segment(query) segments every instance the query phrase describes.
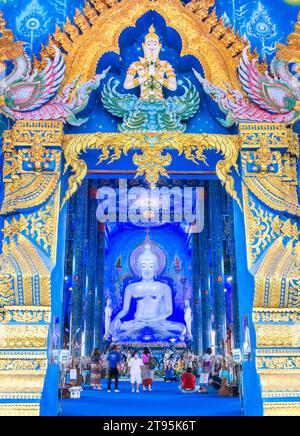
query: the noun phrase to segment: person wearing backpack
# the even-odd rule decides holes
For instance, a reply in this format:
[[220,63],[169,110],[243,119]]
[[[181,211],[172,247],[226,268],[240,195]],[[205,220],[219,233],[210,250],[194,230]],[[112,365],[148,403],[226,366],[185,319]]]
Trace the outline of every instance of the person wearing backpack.
[[143,390],[146,391],[148,386],[148,391],[152,391],[153,379],[153,370],[155,366],[154,362],[156,362],[152,355],[150,350],[146,347],[143,352],[142,357],[143,364],[142,371],[142,376]]

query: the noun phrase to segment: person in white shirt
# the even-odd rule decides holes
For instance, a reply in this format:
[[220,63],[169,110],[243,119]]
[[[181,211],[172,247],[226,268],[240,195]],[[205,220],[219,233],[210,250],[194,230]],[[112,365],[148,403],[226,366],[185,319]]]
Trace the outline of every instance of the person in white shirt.
[[204,354],[203,359],[204,369],[205,373],[210,373],[212,372],[213,360],[214,356],[211,348],[208,348],[206,354]]
[[132,392],[135,392],[135,384],[136,386],[136,392],[139,393],[139,387],[142,381],[142,370],[143,362],[141,358],[139,356],[139,352],[135,351],[132,358],[131,358],[129,363],[130,371],[130,375],[132,387]]

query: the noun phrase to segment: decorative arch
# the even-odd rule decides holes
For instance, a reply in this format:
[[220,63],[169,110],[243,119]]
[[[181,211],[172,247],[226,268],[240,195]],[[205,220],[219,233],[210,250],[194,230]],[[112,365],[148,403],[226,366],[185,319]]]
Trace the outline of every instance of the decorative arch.
[[[210,7],[214,4],[213,0],[198,1],[194,0],[185,6],[178,0],[161,0],[157,1],[149,0],[122,0],[122,2],[112,1],[110,8],[106,2],[95,1],[91,3],[87,2],[82,15],[78,10],[74,18],[74,24],[68,19],[63,30],[57,26],[55,33],[50,37],[48,46],[42,50],[41,55],[42,59],[52,55],[53,50],[51,46],[53,43],[59,46],[64,50],[66,67],[65,83],[70,83],[80,75],[79,83],[83,83],[94,78],[98,61],[107,52],[111,51],[119,54],[119,37],[126,28],[135,26],[137,21],[141,16],[150,11],[155,11],[163,17],[167,25],[177,31],[182,40],[182,49],[181,56],[192,55],[199,60],[202,65],[206,78],[215,85],[224,88],[224,82],[236,89],[242,90],[238,77],[237,70],[241,53],[246,44],[244,40],[229,27],[225,26],[223,19],[218,19],[215,10],[210,13]],[[46,63],[36,61],[36,66],[41,68]]]

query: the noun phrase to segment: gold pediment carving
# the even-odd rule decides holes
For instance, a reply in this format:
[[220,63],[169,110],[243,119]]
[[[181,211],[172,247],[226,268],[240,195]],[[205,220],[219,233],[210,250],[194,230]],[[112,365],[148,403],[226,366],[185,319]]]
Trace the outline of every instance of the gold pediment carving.
[[65,83],[70,83],[80,75],[79,84],[94,78],[98,60],[107,52],[120,53],[119,44],[119,38],[122,32],[127,28],[135,26],[138,19],[149,11],[156,11],[165,19],[166,25],[176,30],[180,35],[182,42],[181,56],[192,55],[196,57],[202,65],[206,78],[213,84],[224,88],[224,82],[236,89],[241,90],[241,84],[238,78],[237,69],[242,51],[246,44],[242,38],[229,27],[225,25],[223,19],[218,18],[215,11],[210,12],[209,7],[213,4],[213,0],[201,2],[195,0],[184,6],[180,0],[138,0],[123,0],[119,2],[86,2],[83,15],[77,10],[74,20],[75,25],[68,18],[63,30],[57,26],[55,33],[50,37],[48,46],[41,49],[41,61],[35,60],[35,66],[41,68],[45,65],[47,57],[52,57],[54,44],[62,48],[65,53],[66,72]]

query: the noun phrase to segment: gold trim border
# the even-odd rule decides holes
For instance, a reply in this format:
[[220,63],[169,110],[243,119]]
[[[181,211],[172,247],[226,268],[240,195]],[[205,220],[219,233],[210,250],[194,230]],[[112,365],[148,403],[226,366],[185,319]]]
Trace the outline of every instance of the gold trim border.
[[40,406],[39,404],[21,403],[23,404],[17,403],[12,403],[8,404],[0,404],[0,416],[39,416],[40,414]]
[[267,416],[300,416],[300,402],[264,402],[264,415]]

